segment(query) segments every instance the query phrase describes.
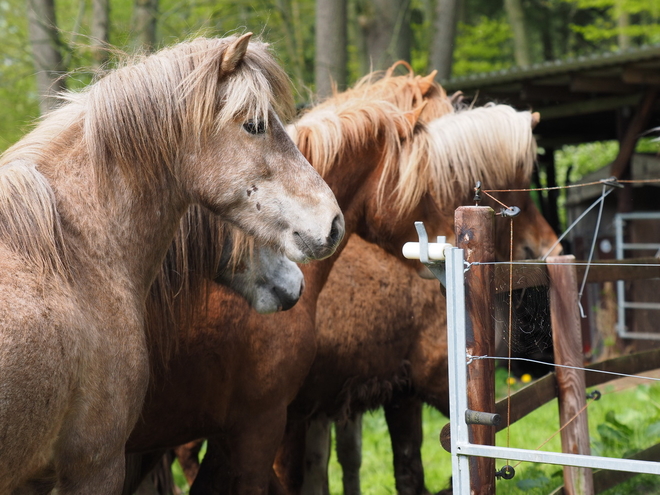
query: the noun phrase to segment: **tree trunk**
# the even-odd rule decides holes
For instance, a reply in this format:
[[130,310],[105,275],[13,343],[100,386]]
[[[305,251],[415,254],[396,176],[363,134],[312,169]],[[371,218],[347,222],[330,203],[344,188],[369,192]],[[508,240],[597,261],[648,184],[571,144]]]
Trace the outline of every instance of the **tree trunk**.
[[136,37],[136,43],[148,51],[153,51],[157,44],[156,32],[158,5],[158,0],[135,0],[134,7],[134,22]]
[[531,61],[529,41],[527,36],[524,15],[521,0],[505,0],[505,9],[513,31],[514,41],[514,55],[516,63],[519,67],[529,66]]
[[40,102],[40,110],[43,114],[57,105],[56,95],[66,89],[64,74],[65,70],[62,57],[55,13],[54,0],[28,0],[27,6],[28,16],[29,36],[33,52],[34,64],[36,71],[38,93],[41,97]]
[[618,0],[616,4],[617,17],[618,37],[618,43],[619,49],[624,50],[629,49],[631,45],[631,41],[630,36],[627,31],[630,24],[630,14],[622,9],[623,0]]
[[434,69],[438,71],[438,80],[446,79],[450,77],[452,68],[454,47],[458,14],[459,0],[437,0],[435,14],[430,52],[430,70]]
[[286,35],[284,40],[290,65],[289,69],[292,73],[298,87],[302,87],[305,83],[303,73],[305,63],[302,44],[302,39],[300,35],[301,30],[296,27],[300,24],[296,22],[292,0],[277,0],[276,4],[281,17]]
[[346,82],[347,47],[347,0],[316,0],[316,42],[315,65],[315,86],[317,95],[322,98],[332,95],[332,83],[334,82],[340,90],[345,88]]
[[401,59],[410,61],[412,34],[410,23],[410,0],[373,0],[371,1],[361,1],[358,7],[358,20],[367,50],[366,56],[370,70],[384,69]]
[[109,0],[92,0],[91,45],[95,67],[99,67],[107,61],[108,55],[107,46],[109,42],[109,15],[110,9],[109,4]]

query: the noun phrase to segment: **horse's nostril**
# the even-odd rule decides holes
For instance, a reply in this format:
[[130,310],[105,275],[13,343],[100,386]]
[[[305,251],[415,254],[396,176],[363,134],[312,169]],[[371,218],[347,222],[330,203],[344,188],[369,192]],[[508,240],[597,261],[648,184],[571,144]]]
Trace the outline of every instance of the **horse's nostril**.
[[286,311],[294,306],[298,302],[299,297],[292,296],[284,290],[279,287],[276,286],[272,287],[272,291],[275,295],[279,301],[281,310]]
[[333,220],[329,236],[328,237],[328,242],[331,246],[335,246],[340,242],[343,237],[344,233],[344,223],[342,215],[337,215]]

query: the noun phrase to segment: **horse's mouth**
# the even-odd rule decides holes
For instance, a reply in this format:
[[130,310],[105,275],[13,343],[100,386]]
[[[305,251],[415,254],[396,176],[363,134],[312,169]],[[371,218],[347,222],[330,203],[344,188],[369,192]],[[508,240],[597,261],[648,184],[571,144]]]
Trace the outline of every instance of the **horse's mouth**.
[[303,233],[295,232],[293,234],[296,246],[301,250],[307,259],[306,261],[313,260],[311,259],[318,260],[323,259],[334,253],[334,246],[323,245],[319,245],[311,238]]

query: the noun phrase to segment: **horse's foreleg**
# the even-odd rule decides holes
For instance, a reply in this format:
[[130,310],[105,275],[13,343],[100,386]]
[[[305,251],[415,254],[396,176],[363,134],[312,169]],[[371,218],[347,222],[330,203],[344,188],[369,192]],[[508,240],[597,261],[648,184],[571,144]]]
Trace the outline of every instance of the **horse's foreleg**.
[[421,449],[423,436],[422,425],[422,404],[420,400],[413,396],[405,394],[395,394],[391,401],[384,406],[385,414],[392,442],[394,471],[395,475],[397,493],[401,495],[418,495],[428,493],[424,484],[424,475],[421,454]]
[[338,460],[342,468],[343,476],[343,483],[344,495],[360,495],[360,470],[362,459],[362,414],[356,414],[351,418],[344,422],[336,423],[336,447]]
[[196,479],[191,489],[191,495],[209,494],[254,495],[262,495],[268,492],[269,484],[273,481],[271,477],[275,455],[282,439],[285,425],[286,410],[278,410],[257,416],[245,417],[233,425],[227,435],[225,442],[215,439],[208,439],[207,452],[202,462]]
[[231,475],[231,461],[226,441],[218,438],[209,438],[207,441],[207,450],[198,470],[197,474],[191,486],[190,495],[213,495],[226,494],[230,493]]
[[303,484],[304,475],[305,438],[307,431],[306,421],[300,420],[288,419],[284,436],[278,451],[275,462],[275,471],[280,482],[285,488],[287,493],[292,494],[299,494]]
[[305,443],[304,475],[304,479],[301,491],[301,495],[329,495],[328,476],[328,465],[330,453],[331,433],[330,427],[332,422],[324,415],[322,415],[309,422],[307,429]]

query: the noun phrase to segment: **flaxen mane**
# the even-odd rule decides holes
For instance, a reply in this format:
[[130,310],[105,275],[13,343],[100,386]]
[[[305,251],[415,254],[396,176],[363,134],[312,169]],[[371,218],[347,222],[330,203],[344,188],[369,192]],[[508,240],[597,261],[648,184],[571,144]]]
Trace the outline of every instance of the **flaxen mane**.
[[[430,193],[440,207],[452,207],[464,200],[465,196],[478,180],[488,187],[495,188],[499,184],[523,183],[529,180],[535,161],[536,148],[531,126],[531,114],[527,112],[516,112],[513,108],[503,105],[460,111],[454,110],[445,94],[440,90],[440,105],[446,109],[442,116],[427,124],[419,119],[414,126],[409,117],[420,97],[416,91],[402,91],[406,98],[390,88],[411,87],[412,76],[387,76],[372,83],[365,79],[354,89],[332,97],[303,115],[290,132],[295,142],[324,177],[344,152],[374,140],[384,143],[381,164],[384,168],[379,187],[379,202],[393,203],[402,216],[417,205],[424,194]],[[392,197],[384,197],[382,192],[389,181],[397,183]]]
[[289,80],[264,43],[252,41],[240,66],[225,81],[221,76],[221,54],[235,38],[199,38],[139,59],[128,60],[82,92],[63,95],[64,105],[47,116],[38,127],[5,154],[0,165],[23,156],[38,164],[51,155],[51,147],[59,149],[73,145],[70,130],[77,134],[80,145],[96,168],[101,186],[110,187],[112,175],[117,168],[132,181],[154,180],[153,167],[174,166],[181,143],[198,141],[213,132],[224,123],[237,117],[268,121],[271,106],[284,118],[291,116],[294,110]]
[[[427,125],[434,144],[434,157],[431,161],[433,169],[431,173],[436,176],[440,187],[437,198],[442,205],[454,205],[470,194],[476,181],[480,180],[486,188],[498,189],[514,185],[525,186],[529,183],[536,160],[536,144],[532,131],[532,114],[527,111],[518,111],[507,105],[488,105],[480,108],[462,110],[435,120]],[[413,189],[418,186],[411,179],[411,184],[400,184],[401,189]]]
[[38,172],[34,164],[18,160],[0,167],[0,239],[11,250],[22,255],[31,265],[36,267],[42,275],[57,273],[66,280],[68,271],[59,215],[57,210],[53,191],[44,176]]
[[[427,169],[430,156],[428,148],[430,141],[419,136],[424,133],[423,125],[417,125],[411,117],[413,111],[423,105],[424,94],[430,90],[435,97],[430,110],[441,116],[454,110],[442,88],[411,73],[405,76],[393,76],[390,71],[385,73],[374,73],[365,77],[353,88],[332,97],[307,112],[291,129],[290,133],[304,155],[308,157],[322,176],[327,175],[333,165],[339,161],[342,152],[348,152],[353,147],[363,147],[371,141],[378,140],[382,145],[382,165],[385,170],[379,188],[379,202],[392,200],[383,196],[386,184],[394,177],[398,181],[411,173],[416,174]],[[397,202],[411,206],[428,188],[424,185],[412,195],[402,198],[399,194]],[[403,191],[405,195],[411,191]]]
[[[378,71],[370,73],[357,82],[354,87],[342,93],[336,93],[333,97],[334,102],[357,98],[379,99],[391,102],[404,111],[412,111],[424,104],[424,108],[420,116],[422,120],[429,121],[454,111],[452,100],[447,95],[444,89],[434,80],[436,71],[424,77],[415,74],[409,64],[404,61],[398,61],[385,71]],[[408,70],[408,74],[401,76],[395,76],[394,73],[400,65]]]

